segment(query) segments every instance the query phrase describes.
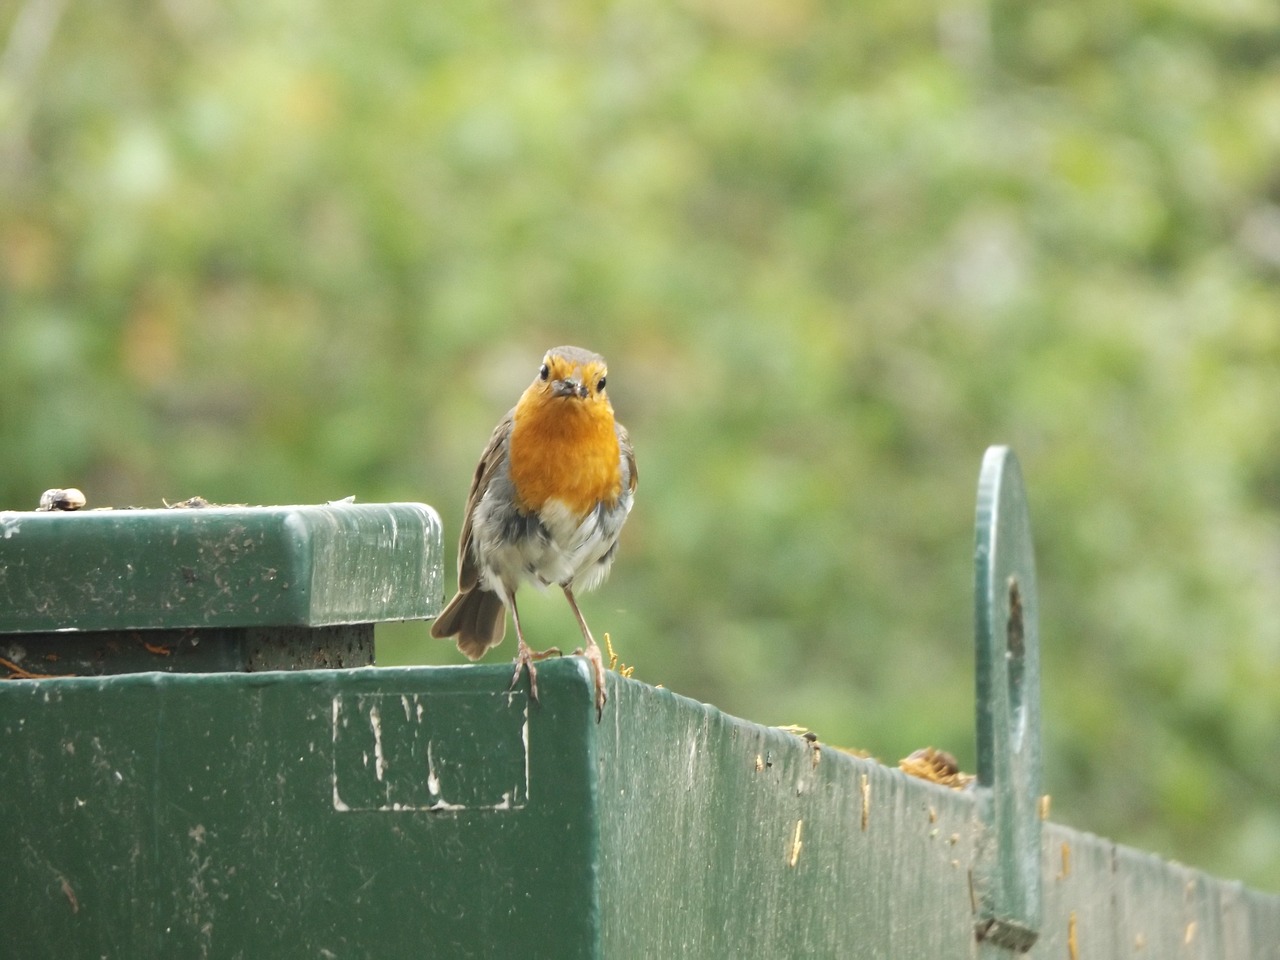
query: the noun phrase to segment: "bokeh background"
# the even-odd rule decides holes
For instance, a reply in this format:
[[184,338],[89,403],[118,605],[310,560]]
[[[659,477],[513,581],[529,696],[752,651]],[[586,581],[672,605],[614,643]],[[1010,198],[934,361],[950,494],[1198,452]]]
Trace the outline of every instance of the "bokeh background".
[[[239,503],[426,500],[442,512],[451,556],[470,474],[489,433],[555,343],[582,343],[609,357],[612,401],[636,442],[641,488],[612,579],[583,609],[641,677],[766,724],[805,724],[829,742],[868,749],[888,763],[925,744],[948,748],[973,770],[972,529],[977,466],[988,443],[1013,444],[1029,486],[1040,568],[1047,776],[1056,819],[1274,890],[1280,888],[1280,6],[1264,0],[825,2],[821,0],[531,0],[440,4],[279,0],[10,0],[0,13],[0,508],[31,508],[45,487],[79,485],[95,506],[154,505],[193,496]],[[413,623],[379,631],[382,662],[460,662],[458,653]],[[575,643],[574,625],[560,596],[523,602],[535,643]]]

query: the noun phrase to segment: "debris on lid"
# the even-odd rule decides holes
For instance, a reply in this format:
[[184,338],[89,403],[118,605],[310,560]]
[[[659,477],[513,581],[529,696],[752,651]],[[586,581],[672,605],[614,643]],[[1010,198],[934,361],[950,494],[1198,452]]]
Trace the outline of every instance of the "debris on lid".
[[965,773],[960,770],[957,762],[951,754],[931,747],[927,747],[915,751],[899,762],[899,769],[912,776],[955,789],[964,789],[975,779],[974,775]]
[[54,488],[45,491],[41,496],[37,510],[41,512],[62,511],[75,511],[84,507],[87,501],[83,492],[76,488]]
[[205,498],[198,496],[194,496],[185,500],[170,504],[166,501],[162,500],[166,507],[170,509],[200,509],[212,506]]
[[[797,736],[808,738],[807,735],[811,733],[809,728],[796,724],[778,725],[776,728],[786,733]],[[813,736],[816,740],[816,735]]]
[[871,751],[864,748],[845,747],[841,746],[835,746],[834,749],[853,757],[860,759],[870,759],[874,760],[875,758]]
[[[796,724],[779,725],[773,728],[797,737],[804,741],[816,751],[820,748],[819,737],[815,732],[804,726]],[[843,753],[861,759],[874,759],[872,753],[866,749],[840,746],[831,744],[825,744]]]
[[609,660],[609,670],[617,671],[621,677],[630,678],[634,675],[634,666],[629,666],[620,663],[619,656],[614,650],[610,636],[607,632],[603,635]]

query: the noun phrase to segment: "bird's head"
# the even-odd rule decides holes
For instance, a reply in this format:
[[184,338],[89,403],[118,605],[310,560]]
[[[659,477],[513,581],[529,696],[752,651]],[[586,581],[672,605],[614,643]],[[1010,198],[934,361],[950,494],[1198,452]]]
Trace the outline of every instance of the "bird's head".
[[607,366],[603,356],[574,346],[561,346],[547,351],[530,390],[535,391],[544,398],[583,403],[589,406],[601,404],[608,406],[606,390]]

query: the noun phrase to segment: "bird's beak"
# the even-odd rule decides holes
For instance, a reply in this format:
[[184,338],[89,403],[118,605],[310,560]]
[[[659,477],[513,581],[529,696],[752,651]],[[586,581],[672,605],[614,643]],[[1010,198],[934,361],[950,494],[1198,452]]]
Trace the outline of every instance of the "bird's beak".
[[556,380],[552,382],[552,390],[553,396],[560,397],[566,397],[573,396],[586,398],[586,390],[580,380],[575,378],[565,378]]

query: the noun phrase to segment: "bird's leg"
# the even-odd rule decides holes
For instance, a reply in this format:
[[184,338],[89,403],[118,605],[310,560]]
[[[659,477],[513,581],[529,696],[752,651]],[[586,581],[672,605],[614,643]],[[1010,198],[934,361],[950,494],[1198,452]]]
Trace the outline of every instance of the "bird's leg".
[[514,689],[519,681],[522,670],[527,668],[530,684],[530,695],[533,702],[538,702],[537,675],[534,662],[553,655],[561,655],[560,649],[554,647],[544,651],[534,651],[529,647],[524,638],[518,614],[514,592],[508,598],[517,635],[518,645],[514,671],[510,689]]
[[602,717],[603,708],[607,700],[605,688],[605,671],[601,652],[589,629],[573,595],[571,587],[567,584],[562,584],[563,591],[574,613],[586,641],[586,647],[583,653],[592,665],[594,674],[595,696],[594,700],[597,713],[598,724]]

